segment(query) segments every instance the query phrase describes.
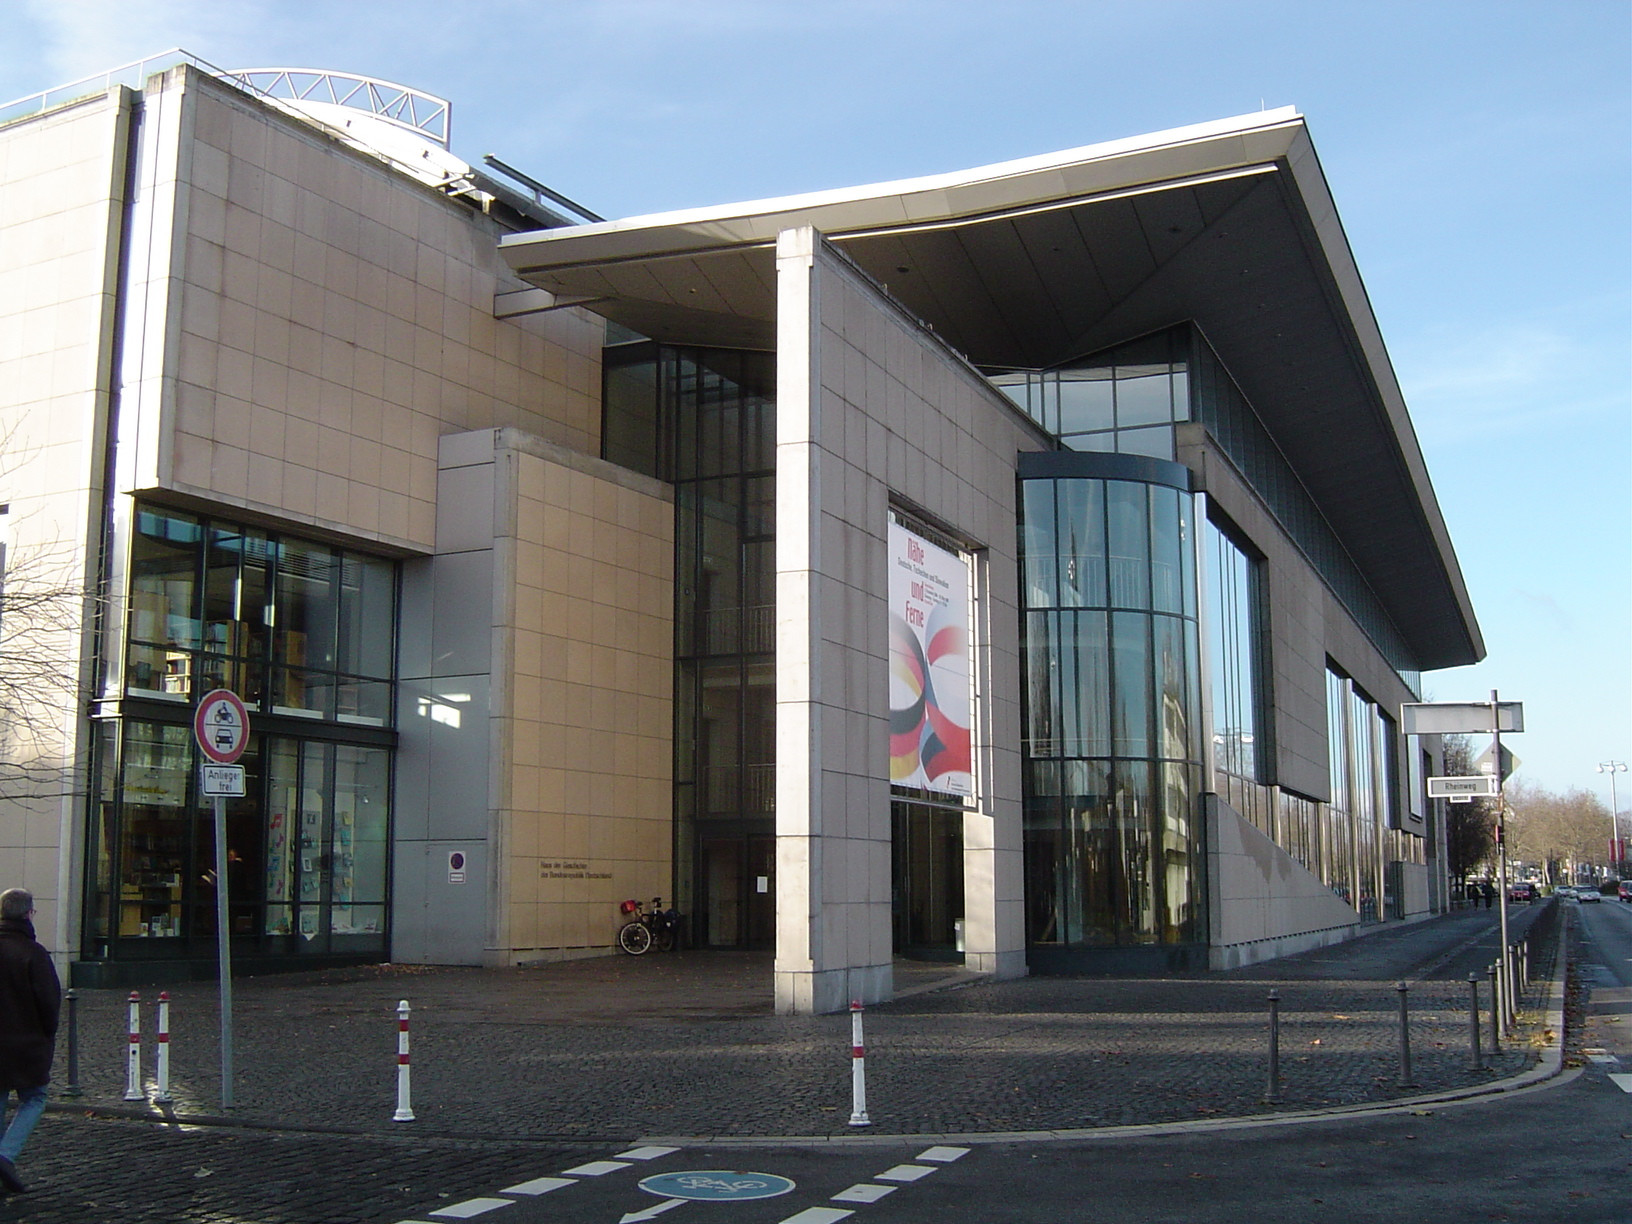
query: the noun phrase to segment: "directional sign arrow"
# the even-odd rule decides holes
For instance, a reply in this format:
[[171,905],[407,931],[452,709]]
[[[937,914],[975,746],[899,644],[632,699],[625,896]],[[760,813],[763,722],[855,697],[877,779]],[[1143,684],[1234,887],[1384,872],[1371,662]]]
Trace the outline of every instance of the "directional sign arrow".
[[639,1211],[627,1213],[621,1217],[620,1224],[635,1224],[653,1219],[659,1215],[673,1208],[681,1205],[689,1200],[681,1198],[671,1198],[657,1203],[650,1207]]

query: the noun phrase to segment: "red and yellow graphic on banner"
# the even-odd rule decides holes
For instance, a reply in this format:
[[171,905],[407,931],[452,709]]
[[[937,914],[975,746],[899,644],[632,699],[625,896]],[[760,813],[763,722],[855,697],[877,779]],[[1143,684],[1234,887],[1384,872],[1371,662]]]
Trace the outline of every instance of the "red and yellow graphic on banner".
[[963,557],[938,547],[892,521],[889,530],[890,574],[890,751],[892,784],[956,795],[972,794],[971,699],[968,619],[969,600],[968,569]]

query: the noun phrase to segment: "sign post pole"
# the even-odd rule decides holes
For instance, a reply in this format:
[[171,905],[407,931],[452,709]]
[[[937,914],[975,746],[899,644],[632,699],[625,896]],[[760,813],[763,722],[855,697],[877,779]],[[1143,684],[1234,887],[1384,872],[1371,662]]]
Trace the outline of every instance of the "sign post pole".
[[1491,723],[1494,737],[1493,754],[1495,760],[1496,826],[1499,857],[1500,951],[1502,974],[1500,1005],[1506,1036],[1512,1037],[1516,1020],[1513,1003],[1512,976],[1513,963],[1509,940],[1508,909],[1509,877],[1506,833],[1505,781],[1502,770],[1501,723],[1497,690],[1493,689],[1490,696]]
[[214,820],[219,996],[220,1025],[221,1105],[224,1111],[233,1109],[233,1042],[231,961],[227,862],[225,796],[214,797]]
[[216,915],[219,987],[221,1084],[220,1097],[223,1110],[233,1109],[233,1041],[228,858],[226,818],[226,795],[244,793],[242,767],[235,765],[247,746],[249,727],[248,714],[241,700],[229,689],[215,689],[200,699],[194,718],[195,738],[205,758],[225,771],[206,765],[201,772],[201,789],[213,798]]

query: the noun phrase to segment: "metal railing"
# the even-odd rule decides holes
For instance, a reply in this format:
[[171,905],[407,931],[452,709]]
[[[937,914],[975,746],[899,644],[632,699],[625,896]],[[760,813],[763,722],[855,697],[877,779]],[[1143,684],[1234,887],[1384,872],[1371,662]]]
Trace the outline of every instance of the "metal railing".
[[284,102],[317,101],[369,114],[449,148],[451,136],[451,102],[390,81],[341,72],[306,68],[253,68],[228,71],[178,47],[172,49],[0,105],[0,124],[36,115],[75,101],[104,94],[117,84],[139,89],[149,77],[185,62],[251,94]]

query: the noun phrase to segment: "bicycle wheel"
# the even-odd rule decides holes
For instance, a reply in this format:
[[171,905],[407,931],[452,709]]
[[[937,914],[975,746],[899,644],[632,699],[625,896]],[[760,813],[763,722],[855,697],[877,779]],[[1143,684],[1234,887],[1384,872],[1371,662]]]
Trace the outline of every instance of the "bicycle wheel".
[[671,925],[666,924],[658,928],[653,938],[657,949],[661,952],[667,952],[673,949],[675,942],[674,932]]
[[639,921],[626,924],[620,931],[618,937],[619,946],[629,955],[639,955],[648,951],[652,943],[651,931]]

